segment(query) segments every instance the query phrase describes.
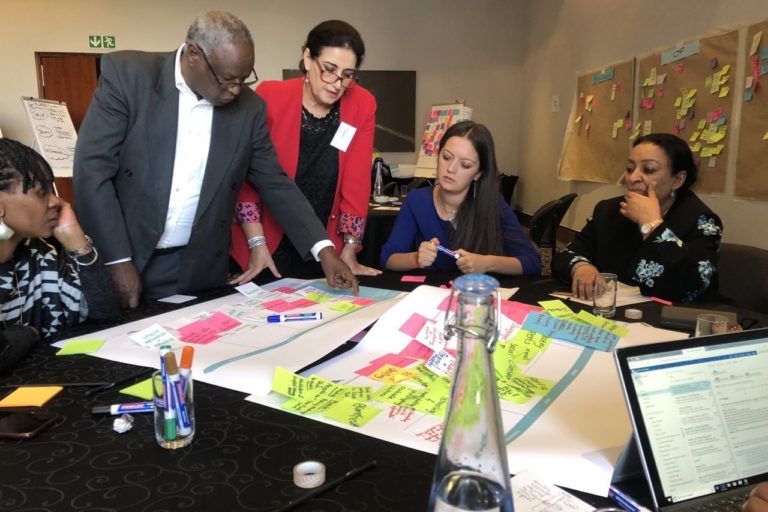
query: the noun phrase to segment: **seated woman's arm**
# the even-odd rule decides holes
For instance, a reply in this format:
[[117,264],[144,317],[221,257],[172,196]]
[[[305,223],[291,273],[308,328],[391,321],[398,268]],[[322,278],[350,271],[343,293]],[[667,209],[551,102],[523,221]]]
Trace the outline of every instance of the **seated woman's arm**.
[[571,286],[574,296],[585,299],[592,299],[592,285],[599,271],[593,263],[594,254],[596,245],[596,237],[593,218],[589,218],[581,232],[577,233],[573,241],[562,251],[556,253],[551,263],[552,275],[557,279]]
[[380,259],[383,267],[394,271],[407,271],[432,265],[437,256],[437,249],[433,239],[429,241],[425,241],[419,231],[417,220],[410,201],[407,197],[396,219],[395,224],[389,238],[382,248]]
[[668,300],[689,302],[695,299],[709,288],[714,278],[723,224],[715,214],[700,213],[690,220],[691,226],[683,232],[676,233],[666,221],[656,227],[645,240],[632,263],[634,279],[639,285],[644,295],[661,297]]

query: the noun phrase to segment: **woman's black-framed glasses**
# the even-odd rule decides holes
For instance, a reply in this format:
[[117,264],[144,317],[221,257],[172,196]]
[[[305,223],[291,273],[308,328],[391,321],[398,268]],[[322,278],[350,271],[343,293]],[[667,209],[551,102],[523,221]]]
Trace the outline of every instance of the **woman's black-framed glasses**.
[[318,59],[312,59],[317,63],[318,67],[321,72],[320,77],[322,81],[328,84],[334,84],[340,81],[341,82],[341,86],[347,89],[351,88],[358,82],[358,77],[354,74],[348,76],[338,75],[332,71],[328,70]]
[[[244,80],[240,81],[222,81],[212,66],[206,55],[205,51],[199,45],[195,45],[203,57],[213,77],[216,81],[221,89],[231,89],[235,87],[249,87],[257,83],[259,79],[255,69],[252,68],[252,74]],[[253,78],[249,80],[251,75]]]

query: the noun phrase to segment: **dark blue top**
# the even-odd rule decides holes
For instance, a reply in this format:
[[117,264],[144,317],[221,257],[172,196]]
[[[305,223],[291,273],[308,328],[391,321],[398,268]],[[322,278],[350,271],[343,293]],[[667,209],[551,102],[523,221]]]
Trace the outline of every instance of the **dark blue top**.
[[[409,192],[397,218],[393,229],[388,240],[383,246],[380,258],[382,268],[386,268],[386,262],[392,254],[416,251],[421,242],[437,238],[443,246],[455,250],[461,248],[451,246],[448,235],[450,223],[439,218],[432,197],[433,192],[431,188],[421,188]],[[522,264],[523,274],[541,274],[541,262],[539,254],[520,225],[514,212],[499,194],[503,248],[505,255],[518,258]],[[436,260],[427,268],[457,270],[456,260],[439,251]]]

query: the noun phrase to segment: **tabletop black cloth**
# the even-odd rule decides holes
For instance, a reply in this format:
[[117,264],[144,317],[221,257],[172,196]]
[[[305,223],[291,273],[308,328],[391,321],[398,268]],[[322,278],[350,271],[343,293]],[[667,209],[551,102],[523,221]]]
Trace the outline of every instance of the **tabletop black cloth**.
[[[243,400],[246,394],[199,382],[195,382],[196,434],[191,446],[171,452],[160,448],[155,441],[151,414],[136,414],[132,431],[120,435],[112,430],[113,416],[90,414],[93,406],[132,401],[117,392],[120,387],[87,397],[87,388],[67,387],[42,408],[61,415],[61,423],[28,441],[0,440],[0,511],[272,511],[307,491],[293,485],[292,466],[306,460],[318,460],[326,464],[328,481],[375,458],[378,466],[299,506],[296,511],[358,512],[379,511],[420,511],[426,509],[435,456]],[[136,373],[141,368],[84,355],[55,357],[55,348],[41,342],[13,372],[0,376],[0,385],[73,382],[114,381]],[[499,277],[503,286],[522,286],[513,299],[533,303],[560,285],[549,279]],[[400,274],[386,272],[383,276],[360,279],[362,285],[412,291],[419,283],[402,283]],[[121,324],[181,307],[152,301],[143,303],[138,310],[124,312]],[[659,316],[660,304],[648,303],[639,305],[650,323]],[[455,274],[430,273],[425,284],[448,284]],[[110,325],[86,324],[67,334],[73,337],[102,329]],[[198,302],[233,292],[227,286],[200,294]],[[595,505],[608,505],[607,499],[576,492],[578,496]],[[643,498],[642,481],[629,484]],[[335,352],[350,349],[349,342]]]

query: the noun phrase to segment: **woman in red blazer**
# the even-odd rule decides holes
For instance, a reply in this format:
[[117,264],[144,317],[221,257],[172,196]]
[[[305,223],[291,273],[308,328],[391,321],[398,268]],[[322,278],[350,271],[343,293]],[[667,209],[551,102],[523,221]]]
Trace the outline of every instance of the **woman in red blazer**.
[[[287,175],[295,181],[312,205],[317,216],[326,223],[328,234],[342,260],[357,274],[376,275],[381,271],[358,264],[357,256],[364,231],[370,192],[370,174],[375,124],[376,100],[370,92],[356,84],[356,73],[364,57],[364,44],[358,32],[346,22],[330,19],[311,29],[304,47],[300,67],[305,77],[282,81],[266,81],[255,89],[267,105],[267,126],[280,163]],[[249,281],[267,266],[279,278],[278,268],[298,268],[307,264],[297,252],[269,211],[262,203],[257,191],[247,184],[240,191],[232,231],[233,246],[230,253],[244,272],[231,282],[239,284]]]

